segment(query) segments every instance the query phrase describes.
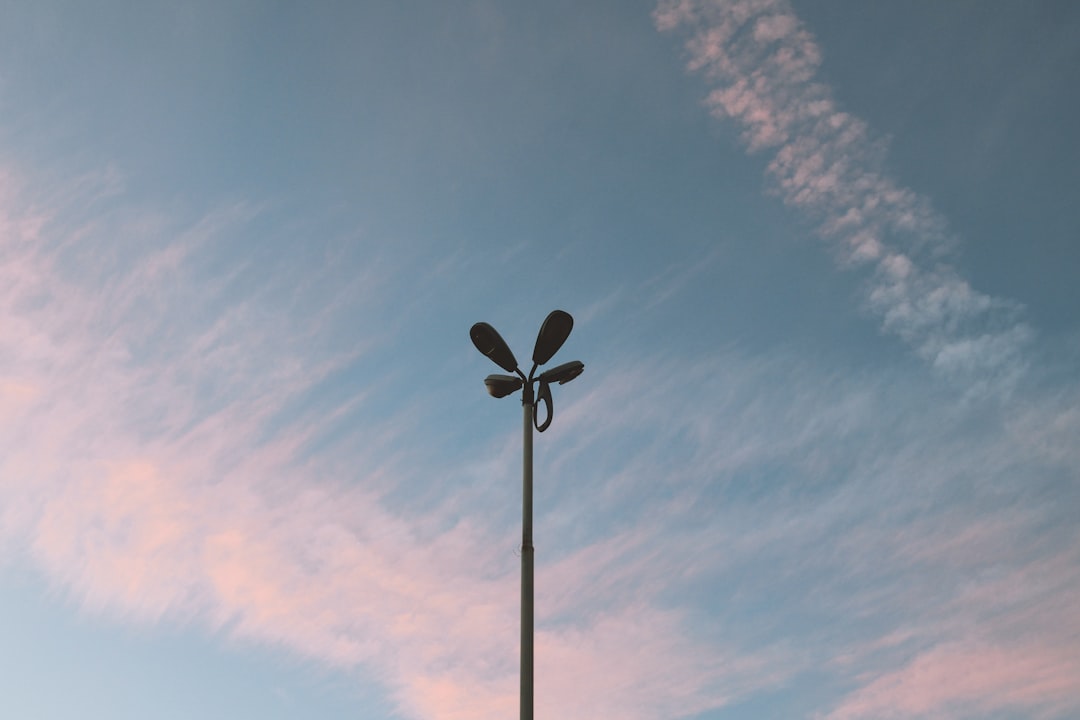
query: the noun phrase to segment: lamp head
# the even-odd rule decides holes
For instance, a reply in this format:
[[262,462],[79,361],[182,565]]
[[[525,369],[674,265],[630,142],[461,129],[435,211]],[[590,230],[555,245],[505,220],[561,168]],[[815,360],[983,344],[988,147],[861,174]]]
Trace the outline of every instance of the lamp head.
[[485,322],[478,322],[470,328],[470,337],[474,344],[481,353],[487,356],[503,369],[510,373],[517,370],[518,364],[510,348],[495,329],[489,324]]
[[580,361],[575,360],[560,365],[550,369],[541,374],[539,380],[543,383],[554,383],[565,384],[573,380],[583,372],[584,364]]
[[573,328],[573,317],[568,313],[561,310],[554,310],[545,319],[538,334],[532,357],[533,362],[537,365],[542,365],[549,361],[564,343]]
[[493,374],[486,377],[484,382],[490,395],[496,398],[501,398],[511,394],[521,388],[523,383],[520,377],[507,375]]

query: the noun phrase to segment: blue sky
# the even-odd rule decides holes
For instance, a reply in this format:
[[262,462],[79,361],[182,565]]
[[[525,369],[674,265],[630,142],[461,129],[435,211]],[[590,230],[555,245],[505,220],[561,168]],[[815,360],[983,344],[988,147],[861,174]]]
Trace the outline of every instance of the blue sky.
[[360,4],[3,2],[0,18],[0,708],[13,718],[229,718],[496,719],[516,714],[520,515],[520,410],[513,399],[491,400],[480,380],[497,369],[472,348],[467,328],[487,320],[526,358],[541,321],[555,307],[573,313],[576,328],[555,361],[584,360],[585,374],[555,391],[555,422],[536,442],[537,717],[636,720],[1070,718],[1080,712],[1080,404],[1077,229],[1080,9],[1072,3],[897,3],[682,0],[538,4],[410,2]]

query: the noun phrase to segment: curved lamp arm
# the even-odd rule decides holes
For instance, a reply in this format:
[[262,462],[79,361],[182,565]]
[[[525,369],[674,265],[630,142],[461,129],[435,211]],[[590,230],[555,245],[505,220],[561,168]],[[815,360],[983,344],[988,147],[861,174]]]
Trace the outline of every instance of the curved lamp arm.
[[[533,417],[534,425],[539,432],[544,432],[550,425],[553,418],[553,404],[550,386],[547,382],[542,381],[539,387],[536,400],[533,404]],[[538,409],[541,402],[544,403],[546,410],[546,416],[544,422],[540,424]]]

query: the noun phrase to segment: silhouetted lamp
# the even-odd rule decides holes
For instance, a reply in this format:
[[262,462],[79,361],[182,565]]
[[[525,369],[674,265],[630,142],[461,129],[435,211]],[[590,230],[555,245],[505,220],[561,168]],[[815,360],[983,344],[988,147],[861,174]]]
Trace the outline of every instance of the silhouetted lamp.
[[568,312],[556,310],[550,313],[543,323],[538,334],[532,357],[534,364],[538,366],[547,363],[551,358],[563,345],[573,328],[573,318]]
[[[565,342],[573,328],[573,317],[563,310],[553,310],[542,324],[535,343],[532,356],[533,364],[528,377],[522,372],[512,351],[495,328],[485,322],[475,323],[470,330],[470,338],[477,349],[504,370],[515,373],[518,377],[499,374],[489,375],[484,381],[490,395],[497,398],[506,397],[524,386],[523,403],[533,406],[534,425],[542,433],[550,424],[552,411],[550,390],[546,386],[551,383],[566,384],[583,372],[584,364],[580,361],[572,361],[547,370],[537,377],[536,369],[549,361]],[[547,408],[547,419],[543,424],[536,419],[535,406],[542,400]],[[534,391],[532,385],[539,382],[539,391]]]
[[548,370],[541,374],[539,380],[548,383],[556,382],[561,385],[569,382],[581,374],[584,368],[584,364],[580,361],[575,360],[555,367]]
[[503,369],[509,372],[519,372],[518,364],[511,350],[499,334],[490,324],[483,322],[478,322],[471,327],[470,336],[474,344],[481,353],[487,356]]
[[[559,365],[536,376],[536,369],[549,361],[565,342],[573,328],[573,317],[565,311],[554,310],[545,319],[537,336],[532,356],[533,365],[528,376],[521,371],[511,350],[496,330],[489,323],[477,322],[470,330],[470,337],[477,349],[504,370],[516,375],[491,374],[484,379],[488,394],[501,399],[523,388],[523,530],[522,534],[521,657],[520,720],[533,720],[533,686],[534,548],[532,542],[532,432],[534,427],[540,432],[545,431],[552,421],[553,411],[550,385],[570,382],[583,372],[584,364],[576,360]],[[546,407],[545,421],[540,422],[537,410],[541,403]],[[534,383],[540,384],[534,391]]]
[[509,375],[493,374],[486,377],[484,381],[490,395],[497,398],[501,398],[511,394],[522,387],[523,381],[518,377]]

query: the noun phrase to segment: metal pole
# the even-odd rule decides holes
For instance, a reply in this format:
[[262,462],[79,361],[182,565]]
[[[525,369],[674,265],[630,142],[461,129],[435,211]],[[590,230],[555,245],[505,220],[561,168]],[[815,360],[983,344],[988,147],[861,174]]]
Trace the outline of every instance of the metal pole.
[[532,508],[533,424],[534,392],[530,383],[525,383],[523,395],[523,527],[521,553],[522,563],[521,598],[520,681],[520,720],[533,720],[533,651],[534,629],[534,552],[532,534]]

